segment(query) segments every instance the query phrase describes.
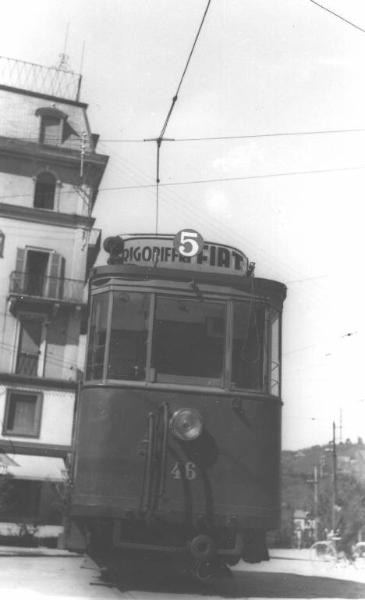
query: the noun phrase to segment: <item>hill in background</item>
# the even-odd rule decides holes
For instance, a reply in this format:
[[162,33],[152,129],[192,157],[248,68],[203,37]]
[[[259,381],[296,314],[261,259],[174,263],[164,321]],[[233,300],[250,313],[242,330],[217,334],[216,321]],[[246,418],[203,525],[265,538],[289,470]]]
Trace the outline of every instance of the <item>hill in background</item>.
[[[335,453],[332,443],[322,446],[315,446],[297,451],[282,451],[282,524],[280,534],[280,542],[286,545],[295,545],[295,531],[294,518],[307,514],[308,518],[305,545],[311,544],[316,536],[320,539],[325,539],[326,530],[332,530],[332,512],[334,493],[334,473],[336,473],[337,498],[343,503],[343,512],[346,523],[352,526],[360,535],[363,527],[365,533],[365,445],[360,437],[357,442],[353,443],[349,440],[343,443],[336,444]],[[317,525],[312,523],[317,519]],[[317,498],[315,491],[317,487]]]

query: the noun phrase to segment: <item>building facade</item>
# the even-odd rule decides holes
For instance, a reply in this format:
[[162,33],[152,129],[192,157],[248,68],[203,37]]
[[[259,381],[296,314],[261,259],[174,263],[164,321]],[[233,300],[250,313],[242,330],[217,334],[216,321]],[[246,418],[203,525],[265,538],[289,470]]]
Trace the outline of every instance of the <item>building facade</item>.
[[[96,152],[97,136],[92,133],[87,116],[87,105],[79,100],[80,79],[72,73],[6,59],[0,59],[0,271],[0,465],[13,481],[35,482],[56,481],[62,476],[63,459],[71,450],[77,388],[84,362],[84,327],[87,297],[86,279],[88,271],[96,259],[100,244],[100,231],[94,229],[93,208],[108,157]],[[6,75],[1,82],[1,63],[6,60]]]

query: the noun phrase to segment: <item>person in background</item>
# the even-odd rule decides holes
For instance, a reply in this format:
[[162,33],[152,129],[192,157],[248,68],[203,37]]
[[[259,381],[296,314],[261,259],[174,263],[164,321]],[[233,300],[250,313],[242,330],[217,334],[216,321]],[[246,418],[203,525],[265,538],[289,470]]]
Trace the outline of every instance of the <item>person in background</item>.
[[336,543],[337,550],[340,552],[342,551],[349,562],[354,562],[353,553],[353,547],[357,540],[357,526],[355,522],[347,517],[344,510],[344,504],[342,500],[337,500],[334,508],[336,517],[335,522],[334,535],[339,537]]

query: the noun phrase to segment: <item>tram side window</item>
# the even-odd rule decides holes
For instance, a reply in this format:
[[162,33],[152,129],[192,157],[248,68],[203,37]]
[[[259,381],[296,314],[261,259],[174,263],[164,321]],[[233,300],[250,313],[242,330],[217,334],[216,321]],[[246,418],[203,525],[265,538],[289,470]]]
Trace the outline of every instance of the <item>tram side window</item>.
[[263,389],[264,338],[265,324],[265,307],[249,302],[234,302],[233,337],[232,368],[232,383],[236,387],[259,390]]
[[114,379],[133,380],[145,380],[146,355],[146,348],[150,299],[149,295],[140,293],[124,292],[115,292],[113,298],[112,321],[109,355],[108,378]]
[[109,294],[102,294],[94,295],[92,306],[91,319],[89,337],[86,374],[87,379],[103,379],[103,370],[106,338],[107,320],[109,300]]
[[152,366],[155,371],[157,381],[173,381],[185,383],[208,385],[220,385],[222,378],[224,351],[225,317],[225,305],[217,303],[198,301],[179,298],[166,298],[158,297],[156,301],[152,355]]
[[273,309],[270,313],[271,336],[270,361],[270,393],[276,396],[280,395],[280,317],[278,312]]

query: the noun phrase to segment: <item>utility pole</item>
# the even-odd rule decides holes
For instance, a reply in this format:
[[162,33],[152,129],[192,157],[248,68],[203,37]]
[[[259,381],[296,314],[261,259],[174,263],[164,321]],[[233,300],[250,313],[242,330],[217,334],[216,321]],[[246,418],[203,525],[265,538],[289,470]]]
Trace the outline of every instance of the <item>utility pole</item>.
[[340,417],[339,434],[339,443],[341,444],[343,440],[342,437],[343,424],[343,420],[342,418],[343,416],[342,411],[342,407],[340,410]]
[[332,490],[332,529],[335,530],[336,518],[336,511],[335,507],[337,502],[337,463],[336,440],[336,425],[334,421],[332,425],[333,430],[332,447],[332,481],[333,485]]
[[314,512],[313,516],[314,524],[314,541],[318,541],[318,498],[319,500],[318,493],[318,482],[319,484],[318,475],[318,469],[316,465],[315,464],[313,471],[313,479],[309,480],[308,479],[308,483],[313,483],[314,497]]

